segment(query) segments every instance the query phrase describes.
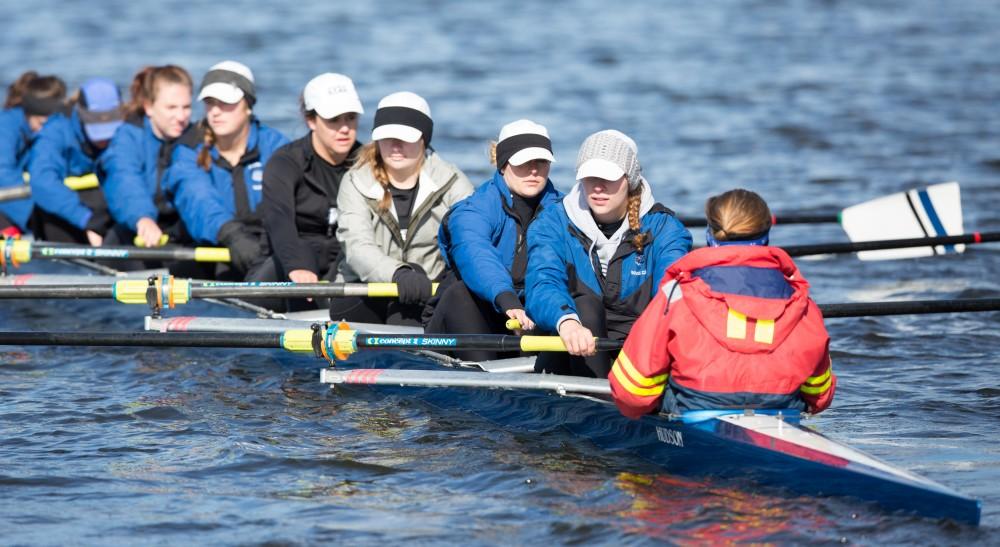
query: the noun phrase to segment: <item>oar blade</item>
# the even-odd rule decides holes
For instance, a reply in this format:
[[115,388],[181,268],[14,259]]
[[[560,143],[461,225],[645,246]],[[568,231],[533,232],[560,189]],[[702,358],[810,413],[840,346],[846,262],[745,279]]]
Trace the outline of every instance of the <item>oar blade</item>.
[[[844,209],[842,213],[842,226],[852,242],[931,237],[964,234],[959,182],[947,182],[920,189],[915,189],[882,197]],[[931,256],[939,254],[964,252],[965,245],[958,244],[858,252],[860,260],[889,260]]]

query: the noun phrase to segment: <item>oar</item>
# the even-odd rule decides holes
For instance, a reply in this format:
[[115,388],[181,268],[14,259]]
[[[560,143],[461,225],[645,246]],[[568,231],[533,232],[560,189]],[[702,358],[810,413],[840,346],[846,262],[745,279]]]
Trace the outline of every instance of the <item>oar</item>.
[[[842,224],[849,233],[854,229],[864,232],[872,231],[875,236],[885,236],[883,223],[903,220],[908,226],[914,214],[922,217],[929,227],[933,224],[928,216],[935,216],[944,224],[952,224],[956,217],[960,228],[961,222],[961,207],[959,195],[959,186],[957,182],[948,182],[919,188],[875,198],[846,208],[840,211],[813,213],[776,213],[772,215],[772,225],[809,224]],[[703,227],[707,225],[706,219],[698,214],[693,216],[679,216],[678,219],[687,227]],[[921,235],[946,235],[946,233],[931,233]],[[903,235],[898,237],[916,237]],[[921,209],[930,208],[929,212]]]
[[[797,214],[793,213],[789,214],[772,214],[772,225],[809,224],[839,224],[841,221],[841,213],[837,212],[835,213],[818,213],[814,214],[804,213]],[[679,216],[678,219],[687,227],[705,227],[707,223],[706,219],[702,216]]]
[[280,333],[204,333],[172,332],[168,333],[150,332],[34,332],[0,331],[0,345],[36,346],[111,346],[134,347],[198,347],[273,349],[283,349],[298,353],[314,353],[313,342],[314,331],[310,329],[291,329]]
[[[23,179],[25,184],[6,188],[0,189],[0,202],[10,201],[27,198],[32,195],[31,187],[26,184],[30,181],[30,177],[28,173],[23,173]],[[99,179],[94,173],[82,175],[83,176],[65,177],[64,184],[73,191],[79,191],[95,188],[99,187]]]
[[15,266],[36,259],[72,259],[129,260],[180,261],[211,262],[230,262],[229,248],[220,247],[168,248],[99,247],[59,244],[51,244],[21,240],[3,240],[0,244],[0,265],[11,264]]
[[[0,345],[127,346],[184,347],[275,348],[299,352],[312,352],[332,360],[344,360],[360,349],[433,350],[448,349],[482,349],[500,351],[567,351],[559,336],[454,335],[396,334],[362,334],[343,323],[325,325],[314,325],[313,329],[290,329],[281,333],[193,332],[20,332],[12,331],[0,332]],[[598,350],[620,349],[621,342],[608,339],[596,339]]]
[[[257,282],[194,282],[169,276],[159,276],[152,279],[122,279],[106,285],[91,284],[79,285],[0,285],[0,299],[22,299],[37,298],[60,299],[110,299],[129,304],[156,304],[160,307],[172,307],[187,303],[192,299],[251,298],[323,298],[353,296],[384,297],[391,298],[398,297],[398,286],[394,283],[325,283]],[[438,284],[432,285],[432,291],[436,291]]]
[[1000,311],[1000,298],[983,298],[981,299],[923,300],[901,301],[887,301],[877,302],[821,304],[819,306],[825,318],[860,317],[871,316],[975,312]]
[[861,252],[877,250],[900,249],[920,247],[951,246],[959,244],[975,244],[1000,241],[1000,232],[975,232],[971,234],[960,235],[903,239],[896,239],[856,242],[830,243],[781,246],[791,256],[803,256],[829,254]]
[[571,393],[586,393],[607,395],[611,393],[610,386],[606,379],[543,374],[509,372],[501,374],[490,374],[482,372],[460,371],[438,371],[383,369],[364,369],[342,370],[329,368],[321,370],[321,382],[337,385],[383,385],[406,386],[487,388],[507,388],[552,391],[562,394]]

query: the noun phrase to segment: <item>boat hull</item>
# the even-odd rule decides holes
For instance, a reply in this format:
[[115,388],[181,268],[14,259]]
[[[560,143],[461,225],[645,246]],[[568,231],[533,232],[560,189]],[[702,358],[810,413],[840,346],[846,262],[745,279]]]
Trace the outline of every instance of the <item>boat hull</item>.
[[[923,477],[892,466],[869,455],[828,438],[798,423],[798,414],[783,415],[760,413],[693,413],[682,419],[650,414],[637,421],[625,418],[610,401],[596,397],[514,389],[406,388],[395,386],[370,386],[385,392],[419,398],[437,407],[470,412],[507,428],[545,431],[559,426],[606,449],[628,451],[680,477],[736,479],[776,487],[801,495],[849,497],[875,503],[888,511],[904,511],[930,518],[944,518],[978,526],[981,514],[980,502]],[[427,368],[435,365],[398,354],[396,359],[378,360],[393,368]]]

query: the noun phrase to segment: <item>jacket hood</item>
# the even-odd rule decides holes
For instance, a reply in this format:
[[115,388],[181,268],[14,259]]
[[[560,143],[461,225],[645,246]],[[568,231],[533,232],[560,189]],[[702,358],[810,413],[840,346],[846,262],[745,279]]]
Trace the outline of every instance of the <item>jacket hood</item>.
[[[764,246],[729,246],[697,249],[675,262],[666,272],[664,283],[676,280],[682,292],[684,302],[698,321],[722,346],[739,353],[770,353],[780,346],[809,310],[808,282],[802,278],[792,259],[781,248]],[[762,285],[775,285],[783,282],[788,286],[780,288],[786,292],[790,289],[791,297],[768,297],[751,294]],[[712,285],[704,277],[711,269],[723,269],[729,282]]]
[[[606,237],[600,230],[590,211],[585,194],[582,188],[582,183],[578,182],[563,199],[563,205],[570,222],[580,230],[592,242],[588,254],[596,252],[601,263],[602,270],[606,270],[607,265],[617,250],[629,229],[627,219],[611,237]],[[645,180],[641,178],[641,186],[642,190],[640,206],[640,218],[649,212],[655,204],[650,187]]]

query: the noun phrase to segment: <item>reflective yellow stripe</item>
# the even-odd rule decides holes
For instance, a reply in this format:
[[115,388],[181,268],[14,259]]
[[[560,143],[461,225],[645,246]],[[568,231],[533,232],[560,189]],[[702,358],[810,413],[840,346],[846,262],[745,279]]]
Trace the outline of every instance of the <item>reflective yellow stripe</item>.
[[744,339],[746,338],[746,328],[747,326],[746,315],[739,312],[729,307],[728,313],[727,328],[727,338]]
[[629,379],[621,369],[617,361],[615,365],[612,369],[612,373],[618,381],[619,384],[631,394],[642,397],[657,396],[661,395],[664,389],[663,384],[650,388],[641,388],[634,385],[631,379]]
[[633,383],[644,387],[648,387],[664,383],[669,375],[665,374],[652,377],[647,377],[637,371],[624,351],[621,351],[616,361],[624,368],[628,376],[635,379]]
[[808,395],[818,395],[824,393],[829,390],[832,384],[832,378],[828,376],[826,381],[822,385],[818,386],[812,386],[805,384],[800,387],[800,391]]
[[754,339],[757,342],[767,344],[772,344],[774,335],[774,320],[766,320],[758,319],[756,323]]
[[832,367],[828,367],[826,371],[822,374],[818,376],[812,377],[807,377],[805,384],[819,385],[828,381],[831,375],[832,371]]

